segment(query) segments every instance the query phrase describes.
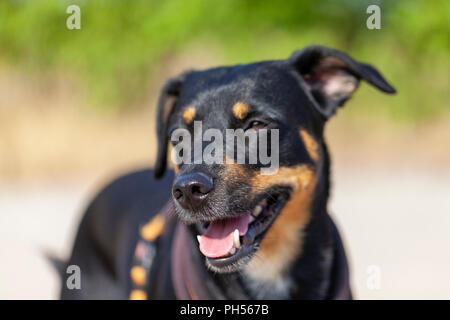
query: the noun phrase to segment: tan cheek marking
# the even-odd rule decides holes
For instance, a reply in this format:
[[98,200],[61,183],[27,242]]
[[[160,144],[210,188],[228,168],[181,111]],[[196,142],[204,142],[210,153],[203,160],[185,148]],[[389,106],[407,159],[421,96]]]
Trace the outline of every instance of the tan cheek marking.
[[225,153],[224,159],[223,170],[220,174],[220,176],[224,181],[234,183],[232,182],[237,182],[245,180],[246,182],[249,178],[249,174],[244,168],[242,165],[235,163],[233,159],[228,157]]
[[164,219],[161,214],[157,214],[152,220],[142,227],[141,232],[141,236],[144,240],[148,241],[152,241],[156,239],[158,236],[162,234],[164,227]]
[[245,118],[250,111],[250,106],[246,104],[241,102],[237,102],[233,107],[232,109],[233,115],[237,118],[241,120]]
[[270,176],[258,176],[256,179],[257,184],[263,188],[280,183],[280,182],[289,183],[295,188],[293,193],[283,209],[268,231],[261,243],[260,248],[256,253],[256,257],[252,259],[246,267],[247,274],[252,277],[264,282],[271,283],[281,279],[283,273],[290,264],[301,254],[302,246],[302,232],[311,219],[311,206],[316,182],[316,178],[313,170],[305,165],[301,165],[293,168],[284,168],[280,169],[278,174],[270,181]]
[[142,290],[134,290],[132,291],[131,291],[129,299],[132,300],[147,300],[147,294]]
[[145,285],[146,277],[146,272],[142,266],[134,266],[130,271],[130,276],[134,283],[141,286]]
[[182,115],[182,117],[184,121],[186,124],[190,124],[193,120],[195,116],[195,109],[192,107],[187,107],[189,108],[185,109]]
[[316,162],[319,160],[319,149],[318,144],[314,138],[304,129],[299,129],[299,133],[304,143],[308,153],[312,160]]
[[[306,165],[302,164],[297,166],[291,167],[283,167],[279,169],[277,173],[268,175],[261,175],[259,174],[251,178],[250,184],[258,188],[267,188],[275,185],[286,184],[290,185],[295,188],[299,185],[305,187],[309,184],[308,180],[302,179],[304,173],[312,171],[312,168]],[[258,190],[255,191],[258,192]]]

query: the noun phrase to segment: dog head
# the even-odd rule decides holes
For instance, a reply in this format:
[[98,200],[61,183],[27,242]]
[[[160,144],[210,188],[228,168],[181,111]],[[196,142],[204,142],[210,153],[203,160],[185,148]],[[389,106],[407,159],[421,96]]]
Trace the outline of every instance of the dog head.
[[[159,102],[157,120],[158,152],[154,175],[159,178],[164,174],[169,143],[180,152],[179,144],[192,145],[189,150],[183,149],[176,159],[183,158],[175,164],[176,177],[173,184],[172,195],[179,219],[190,225],[198,236],[200,249],[209,268],[217,272],[231,272],[244,269],[250,272],[260,272],[261,277],[283,272],[300,253],[302,245],[302,233],[311,218],[313,202],[321,175],[325,154],[322,133],[324,124],[352,95],[362,79],[381,91],[389,93],[396,92],[372,66],[358,62],[342,52],[322,46],[312,46],[295,52],[286,60],[265,61],[250,64],[215,68],[202,71],[190,71],[168,81],[164,87]],[[244,133],[242,158],[239,158],[237,134],[228,140],[230,129]],[[265,159],[257,152],[256,160],[251,161],[252,150],[262,146],[261,141],[265,140]],[[205,154],[218,161],[205,161]],[[229,142],[237,142],[230,149]]]

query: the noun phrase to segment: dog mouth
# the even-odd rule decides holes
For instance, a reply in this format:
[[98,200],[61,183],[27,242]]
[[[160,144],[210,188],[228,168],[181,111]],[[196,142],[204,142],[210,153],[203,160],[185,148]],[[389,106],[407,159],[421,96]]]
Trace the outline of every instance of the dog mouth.
[[200,251],[207,258],[207,264],[217,271],[233,271],[238,264],[243,260],[248,259],[257,251],[259,245],[268,229],[281,211],[289,197],[289,193],[278,193],[267,196],[261,200],[252,209],[241,215],[228,217],[211,221],[203,221],[198,224],[197,228],[201,234],[197,236]]

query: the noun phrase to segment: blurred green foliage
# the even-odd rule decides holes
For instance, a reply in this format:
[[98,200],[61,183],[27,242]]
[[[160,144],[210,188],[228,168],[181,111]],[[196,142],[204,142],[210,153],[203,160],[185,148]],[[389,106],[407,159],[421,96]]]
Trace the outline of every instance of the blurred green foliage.
[[[0,59],[39,74],[55,69],[73,75],[83,83],[96,105],[105,108],[118,109],[138,103],[154,74],[166,56],[184,50],[189,44],[202,42],[206,51],[210,43],[219,48],[224,63],[240,63],[266,59],[285,58],[294,50],[310,44],[324,44],[346,51],[358,59],[375,65],[398,90],[399,94],[394,100],[371,89],[361,89],[360,105],[352,112],[384,113],[398,120],[417,121],[448,112],[450,99],[449,90],[450,32],[449,27],[450,1],[400,1],[323,0],[311,1],[193,0],[72,0],[1,0],[0,5]],[[67,30],[66,25],[66,7],[75,3],[81,7],[81,30]],[[382,30],[367,30],[366,25],[368,4],[381,5]]]

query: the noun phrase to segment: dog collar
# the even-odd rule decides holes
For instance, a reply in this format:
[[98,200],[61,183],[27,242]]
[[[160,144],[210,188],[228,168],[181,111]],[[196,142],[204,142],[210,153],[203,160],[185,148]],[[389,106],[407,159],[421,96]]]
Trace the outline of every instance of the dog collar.
[[149,291],[151,283],[150,283],[152,267],[157,253],[156,240],[173,224],[174,216],[174,209],[173,204],[170,200],[157,215],[152,218],[149,222],[140,228],[140,235],[135,250],[131,270],[130,268],[131,285],[130,300],[147,300]]

